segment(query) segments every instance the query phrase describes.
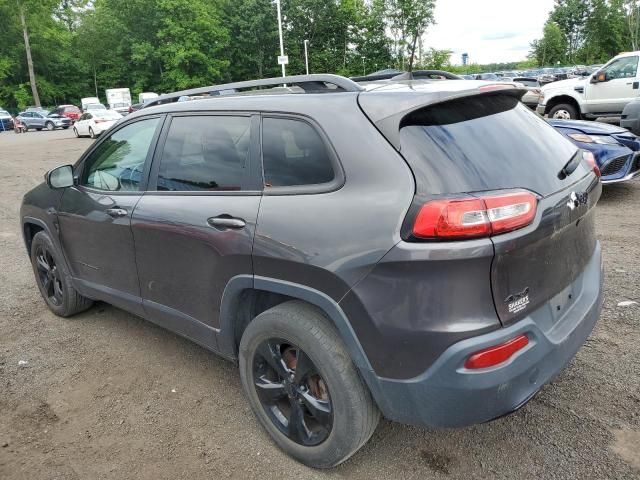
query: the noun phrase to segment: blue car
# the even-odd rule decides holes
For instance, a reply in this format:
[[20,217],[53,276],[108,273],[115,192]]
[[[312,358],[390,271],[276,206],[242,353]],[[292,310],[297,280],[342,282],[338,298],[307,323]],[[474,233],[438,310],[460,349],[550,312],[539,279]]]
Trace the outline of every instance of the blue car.
[[551,119],[547,121],[579,147],[592,152],[599,167],[602,175],[601,179],[602,183],[616,183],[630,180],[640,174],[640,138],[624,128],[608,124],[597,122],[573,120],[560,120]]

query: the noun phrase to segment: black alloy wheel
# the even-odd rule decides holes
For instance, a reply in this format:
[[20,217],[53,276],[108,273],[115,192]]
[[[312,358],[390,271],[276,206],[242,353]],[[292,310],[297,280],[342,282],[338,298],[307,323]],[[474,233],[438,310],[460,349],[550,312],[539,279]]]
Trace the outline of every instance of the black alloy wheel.
[[37,273],[37,278],[48,301],[55,306],[62,306],[64,296],[63,285],[60,272],[57,266],[53,254],[43,245],[39,245],[36,251]]
[[331,432],[333,421],[333,410],[327,384],[310,358],[303,350],[283,339],[273,338],[264,341],[260,344],[253,358],[253,371],[254,385],[260,402],[271,421],[282,433],[292,441],[303,446],[316,446],[325,441]]

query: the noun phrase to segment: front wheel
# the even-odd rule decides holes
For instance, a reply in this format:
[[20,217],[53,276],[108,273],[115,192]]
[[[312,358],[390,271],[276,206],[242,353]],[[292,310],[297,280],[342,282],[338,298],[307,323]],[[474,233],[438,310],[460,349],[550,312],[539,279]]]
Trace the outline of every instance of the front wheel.
[[55,128],[54,124],[51,122],[47,122],[45,126],[48,131],[53,131]]
[[79,138],[80,136],[76,128],[74,126],[73,131],[76,138]]
[[90,126],[89,128],[89,134],[90,138],[95,139],[96,137],[96,136],[92,128]]
[[71,281],[71,277],[64,264],[60,261],[60,257],[50,238],[45,232],[41,231],[34,235],[31,246],[31,261],[37,284],[42,296],[50,310],[58,316],[67,317],[88,309],[93,304],[92,300],[82,296],[75,290]]
[[259,314],[247,327],[240,342],[239,360],[242,383],[252,409],[260,422],[281,449],[299,461],[312,467],[321,468],[333,467],[349,458],[371,437],[378,423],[380,414],[367,388],[358,374],[338,334],[325,316],[313,306],[297,301],[289,301]]
[[548,118],[564,120],[577,119],[579,118],[577,110],[573,105],[569,104],[558,104],[551,109],[548,114]]

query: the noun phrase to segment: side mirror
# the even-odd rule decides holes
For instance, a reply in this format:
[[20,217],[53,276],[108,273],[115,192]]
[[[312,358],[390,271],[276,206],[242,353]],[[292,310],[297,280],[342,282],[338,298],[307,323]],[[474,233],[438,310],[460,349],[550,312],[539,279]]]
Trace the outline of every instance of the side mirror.
[[53,169],[45,174],[45,180],[48,186],[53,189],[60,189],[69,187],[73,186],[74,182],[73,173],[73,167],[70,165],[65,165]]
[[606,73],[599,71],[592,76],[591,83],[596,83],[605,82],[607,81],[606,74]]

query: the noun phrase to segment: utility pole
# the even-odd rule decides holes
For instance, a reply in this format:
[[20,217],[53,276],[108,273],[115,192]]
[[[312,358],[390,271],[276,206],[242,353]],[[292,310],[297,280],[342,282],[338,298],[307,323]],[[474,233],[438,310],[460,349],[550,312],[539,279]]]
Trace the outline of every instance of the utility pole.
[[[282,30],[281,8],[280,4],[280,0],[276,0],[277,11],[278,23],[279,34],[280,48],[280,57],[284,57],[283,37]],[[282,69],[282,76],[284,77],[286,76],[285,63],[280,61]]]
[[309,40],[307,39],[304,40],[305,61],[306,70],[306,74],[309,75],[309,71],[308,52],[308,48]]
[[23,34],[26,52],[28,70],[33,99],[36,107],[40,107],[41,105],[36,83],[36,81],[31,53],[29,38],[25,17],[23,4],[18,0],[17,3],[18,8],[23,31]]

